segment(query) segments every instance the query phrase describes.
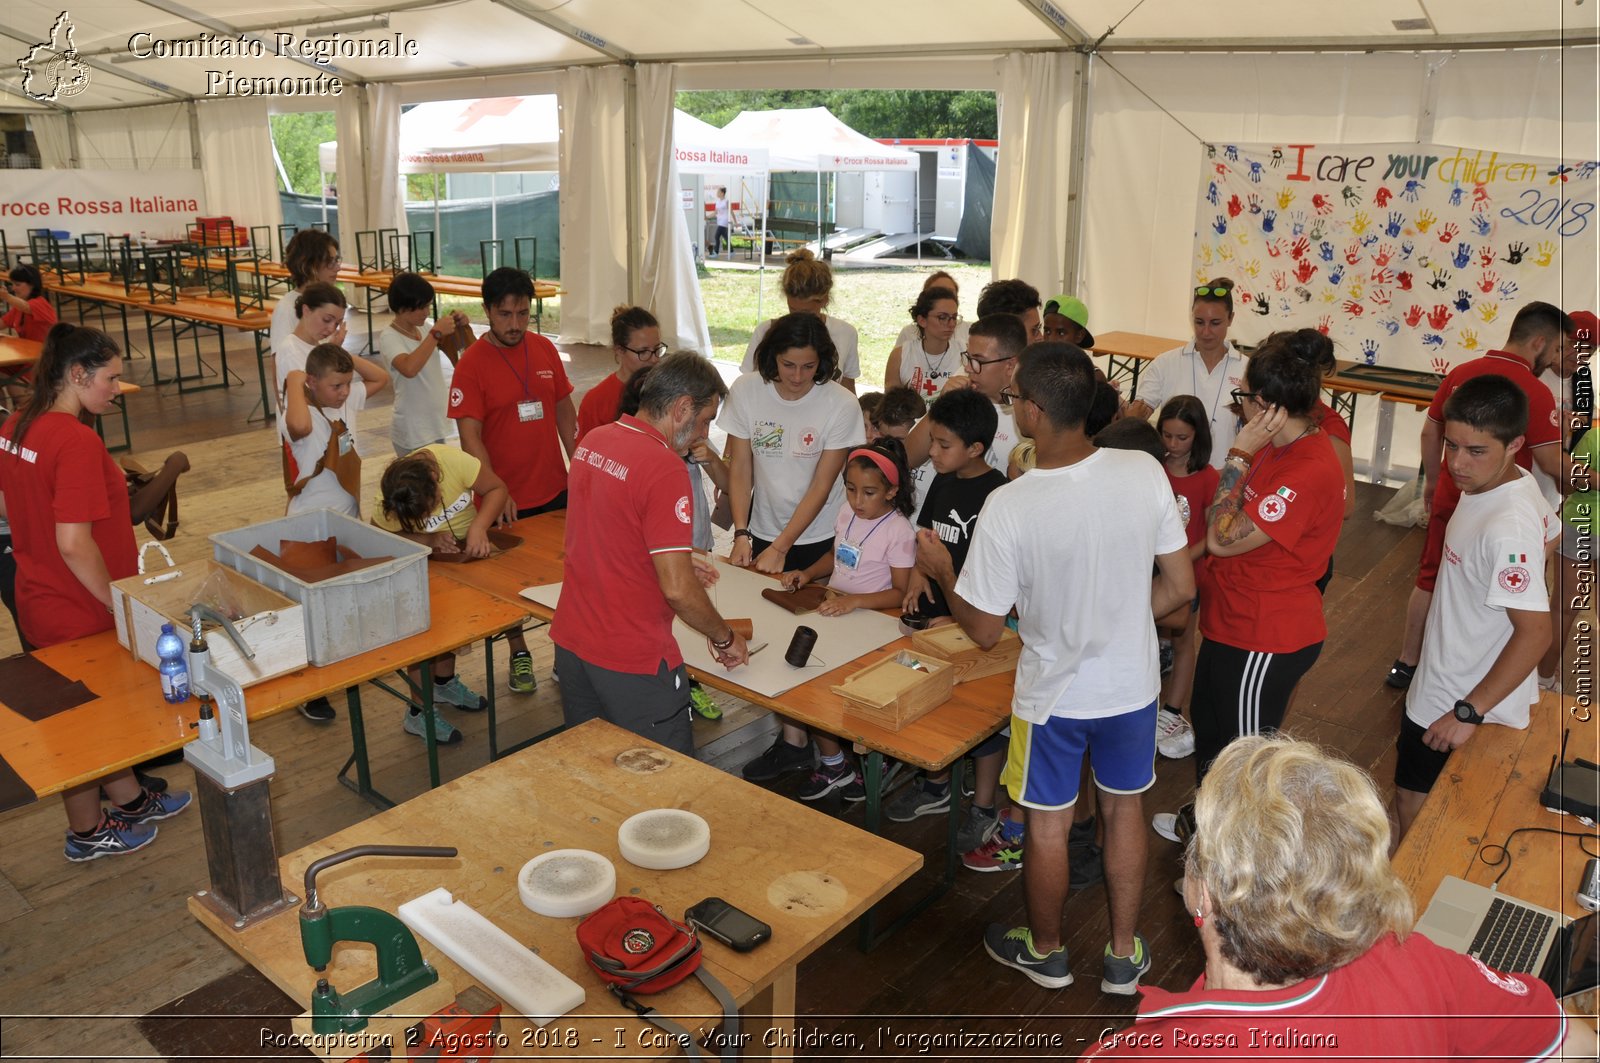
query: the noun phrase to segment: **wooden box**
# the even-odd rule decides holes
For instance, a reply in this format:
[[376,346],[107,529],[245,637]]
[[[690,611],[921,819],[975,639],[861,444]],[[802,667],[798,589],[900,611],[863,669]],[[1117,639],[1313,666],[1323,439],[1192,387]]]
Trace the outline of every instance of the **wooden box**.
[[[207,637],[212,663],[244,686],[306,667],[308,659],[302,607],[293,600],[215,561],[199,560],[174,568],[112,582],[113,611],[119,641],[137,658],[157,668],[160,664],[155,645],[164,623],[172,623],[187,645],[191,632],[187,609],[202,596],[202,587],[212,592],[221,581],[224,599],[244,618],[233,624],[256,655],[247,661],[224,631],[209,627]],[[161,580],[147,585],[146,578]]]
[[[902,650],[890,654],[857,672],[841,684],[831,688],[846,701],[845,715],[864,719],[896,731],[947,701],[952,696],[956,673],[955,667],[949,662],[920,652]],[[902,662],[907,659],[915,660],[922,667],[913,668]]]
[[911,640],[916,651],[951,662],[956,668],[955,683],[961,683],[1000,673],[1015,674],[1022,644],[1016,633],[1008,629],[1003,629],[999,641],[988,651],[983,650],[967,636],[958,624],[953,623],[938,626],[914,633]]

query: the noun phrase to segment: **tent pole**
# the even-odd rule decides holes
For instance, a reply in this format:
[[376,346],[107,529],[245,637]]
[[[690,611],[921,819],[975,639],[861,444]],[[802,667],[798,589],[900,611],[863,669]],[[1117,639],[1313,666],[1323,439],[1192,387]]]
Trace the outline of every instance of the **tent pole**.
[[440,174],[434,173],[432,177],[433,209],[435,244],[435,260],[432,265],[435,273],[439,272],[440,261],[442,257],[443,235],[440,226],[440,199],[439,194]]
[[1062,291],[1081,296],[1079,270],[1085,220],[1083,208],[1087,163],[1090,72],[1094,56],[1080,53],[1073,56],[1073,76],[1072,109],[1067,190],[1066,240],[1062,261]]
[[918,238],[916,246],[917,250],[917,261],[920,268],[922,264],[922,251],[920,207],[920,169],[921,155],[920,151],[917,155],[917,165],[914,174],[914,224],[915,234]]
[[768,207],[770,192],[771,171],[770,167],[766,172],[763,182],[760,211],[759,234],[760,240],[758,248],[759,259],[758,274],[758,282],[757,325],[763,318],[762,304],[764,292],[764,278],[767,265],[767,238]]

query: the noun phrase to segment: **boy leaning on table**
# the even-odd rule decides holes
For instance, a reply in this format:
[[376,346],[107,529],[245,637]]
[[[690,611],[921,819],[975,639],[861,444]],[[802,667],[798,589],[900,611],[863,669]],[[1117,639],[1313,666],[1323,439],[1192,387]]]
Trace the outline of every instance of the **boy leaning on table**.
[[1530,707],[1539,697],[1535,668],[1552,638],[1544,574],[1546,555],[1559,537],[1559,524],[1531,474],[1515,463],[1528,427],[1529,398],[1511,378],[1486,374],[1463,382],[1444,404],[1444,467],[1462,494],[1447,527],[1436,589],[1429,610],[1422,651],[1401,723],[1395,773],[1398,846],[1451,753],[1486,723],[1526,729]]

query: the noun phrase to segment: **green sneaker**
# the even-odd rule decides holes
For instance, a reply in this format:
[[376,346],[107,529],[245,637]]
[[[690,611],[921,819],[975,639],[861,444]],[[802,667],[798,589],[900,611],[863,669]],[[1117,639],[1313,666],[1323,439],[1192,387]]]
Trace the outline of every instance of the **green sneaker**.
[[510,664],[509,688],[514,692],[522,694],[530,694],[536,690],[537,682],[533,669],[531,653],[527,651],[517,651],[512,654]]
[[693,711],[702,718],[713,721],[721,719],[723,715],[722,709],[700,683],[692,683],[690,691],[690,701]]
[[984,935],[984,947],[988,954],[998,962],[1021,972],[1036,984],[1053,989],[1062,989],[1072,984],[1073,977],[1068,966],[1068,956],[1064,946],[1042,956],[1035,952],[1029,928],[1025,926],[1010,928],[997,923],[988,925]]

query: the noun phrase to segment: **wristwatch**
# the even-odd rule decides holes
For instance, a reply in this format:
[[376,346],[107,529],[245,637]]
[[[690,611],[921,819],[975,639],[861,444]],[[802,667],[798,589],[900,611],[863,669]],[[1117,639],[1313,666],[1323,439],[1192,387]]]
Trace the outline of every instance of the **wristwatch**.
[[1456,719],[1461,722],[1476,725],[1483,723],[1485,717],[1477,711],[1471,703],[1465,700],[1456,700],[1454,707],[1454,714]]
[[733,533],[733,538],[737,539],[740,537],[753,538],[753,534],[747,529],[736,529]]

